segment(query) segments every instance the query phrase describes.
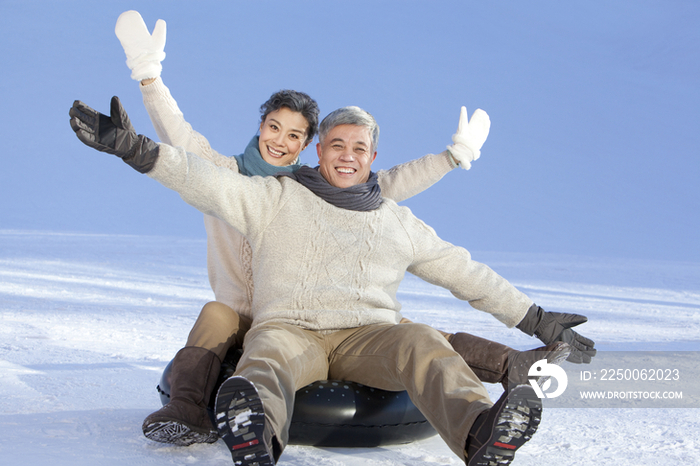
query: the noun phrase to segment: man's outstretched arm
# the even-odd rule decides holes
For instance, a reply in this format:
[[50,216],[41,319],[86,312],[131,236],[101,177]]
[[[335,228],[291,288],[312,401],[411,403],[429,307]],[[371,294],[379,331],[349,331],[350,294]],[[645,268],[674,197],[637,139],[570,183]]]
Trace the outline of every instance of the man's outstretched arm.
[[388,170],[380,170],[377,174],[383,197],[391,199],[397,202],[407,199],[429,188],[455,167],[459,166],[467,170],[471,168],[471,162],[479,158],[481,149],[488,135],[490,127],[490,120],[487,114],[482,109],[477,109],[469,121],[466,108],[462,107],[457,131],[453,136],[453,144],[448,146],[446,150],[438,154],[430,154],[403,164],[395,166]]
[[137,134],[118,98],[112,97],[110,116],[102,114],[79,101],[75,101],[69,112],[71,128],[83,143],[97,150],[115,155],[136,170],[149,176],[165,186],[179,193],[183,200],[204,213],[216,216],[247,236],[255,236],[279,210],[281,204],[279,201],[282,189],[280,182],[275,177],[248,177],[227,169],[221,168],[183,149],[156,143],[145,136]]
[[535,336],[547,345],[559,341],[563,341],[569,344],[572,350],[567,360],[576,363],[589,363],[596,353],[594,342],[576,332],[571,328],[586,322],[587,318],[581,315],[546,311],[532,302],[532,300],[487,266],[472,259],[470,253],[465,249],[451,244],[440,239],[431,228],[410,214],[410,229],[416,255],[408,271],[432,283],[450,290],[457,298],[468,301],[472,307],[489,313],[510,327],[514,326],[528,335]]

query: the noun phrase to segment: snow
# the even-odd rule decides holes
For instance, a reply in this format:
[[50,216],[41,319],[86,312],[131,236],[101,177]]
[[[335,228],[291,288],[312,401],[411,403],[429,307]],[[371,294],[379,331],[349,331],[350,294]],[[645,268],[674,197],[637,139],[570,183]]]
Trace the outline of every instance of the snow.
[[[0,456],[4,465],[211,465],[232,464],[223,443],[178,447],[149,442],[141,433],[141,421],[160,404],[155,388],[163,368],[181,346],[202,305],[213,297],[205,275],[205,241],[174,237],[0,230]],[[590,318],[580,331],[595,340],[600,351],[645,350],[670,351],[700,351],[700,263],[590,258],[581,256],[512,254],[473,251],[475,259],[486,262],[548,310],[583,313]],[[537,435],[517,453],[514,465],[633,465],[700,464],[700,409],[603,408],[546,408]],[[445,292],[408,275],[399,292],[406,316],[449,331],[466,330],[520,349],[536,346],[538,342],[515,330],[508,330],[489,316],[471,309]],[[412,444],[371,449],[287,447],[279,464],[290,466],[323,465],[374,466],[463,464],[437,436]],[[499,386],[487,385],[493,399],[500,395]]]

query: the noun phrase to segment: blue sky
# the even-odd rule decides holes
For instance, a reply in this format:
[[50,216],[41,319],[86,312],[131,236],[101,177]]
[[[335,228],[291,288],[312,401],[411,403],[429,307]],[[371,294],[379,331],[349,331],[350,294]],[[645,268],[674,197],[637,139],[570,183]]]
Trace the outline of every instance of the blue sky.
[[[699,261],[700,193],[697,180],[700,174],[700,3],[689,1],[528,2],[424,1],[285,2],[59,1],[4,0],[0,3],[1,117],[4,152],[0,180],[0,228],[204,237],[201,215],[171,192],[112,157],[82,146],[68,126],[68,110],[75,98],[107,113],[111,95],[119,95],[138,131],[156,138],[113,28],[122,11],[138,9],[151,29],[160,17],[169,24],[163,78],[190,122],[223,154],[239,154],[258,127],[258,106],[275,90],[290,88],[306,91],[318,101],[323,115],[342,105],[359,105],[376,116],[382,131],[376,170],[444,149],[456,129],[460,106],[485,109],[493,120],[490,135],[471,171],[455,170],[433,188],[404,203],[444,238],[474,251],[530,252]],[[301,155],[305,162],[316,164],[314,148]]]

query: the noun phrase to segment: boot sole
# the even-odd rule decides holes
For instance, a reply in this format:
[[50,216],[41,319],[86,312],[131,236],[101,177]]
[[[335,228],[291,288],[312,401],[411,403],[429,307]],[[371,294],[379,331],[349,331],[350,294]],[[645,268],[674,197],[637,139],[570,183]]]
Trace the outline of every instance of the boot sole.
[[232,455],[234,466],[274,466],[273,457],[264,440],[263,435],[266,423],[263,406],[257,391],[251,382],[242,377],[231,377],[224,382],[219,389],[216,399],[215,412],[215,419],[219,436],[223,439]]
[[541,421],[542,403],[530,385],[519,385],[510,392],[502,405],[490,438],[476,453],[468,462],[468,466],[505,466],[512,463],[516,451],[532,438]]
[[159,421],[143,426],[143,433],[149,439],[158,442],[172,444],[180,446],[188,446],[197,443],[215,443],[218,439],[218,435],[214,432],[204,433],[196,432],[183,423],[175,421]]
[[550,351],[550,353],[547,357],[548,362],[551,364],[561,365],[569,356],[572,350],[570,346],[566,343],[562,342],[557,342],[559,343],[553,345],[553,347]]
[[[553,344],[533,350],[520,352],[520,356],[527,355],[527,358],[519,359],[517,363],[513,362],[509,362],[507,373],[507,385],[503,384],[504,388],[508,389],[521,384],[528,384],[530,377],[528,373],[531,365],[535,363],[537,359],[546,359],[548,364],[561,365],[569,356],[571,352],[571,348],[566,342],[558,342]],[[550,377],[545,376],[536,378],[537,383],[541,388]],[[536,351],[536,358],[531,354]]]
[[[549,364],[560,366],[569,356],[571,352],[571,346],[564,342],[559,342],[554,344],[552,348],[549,352],[546,358]],[[549,376],[545,377],[541,377],[537,378],[536,382],[541,389],[544,385],[550,378]]]

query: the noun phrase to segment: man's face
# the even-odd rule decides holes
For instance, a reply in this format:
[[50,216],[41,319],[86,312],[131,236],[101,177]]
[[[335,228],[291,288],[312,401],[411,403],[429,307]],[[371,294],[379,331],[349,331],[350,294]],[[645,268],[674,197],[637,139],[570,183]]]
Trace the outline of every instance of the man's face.
[[286,166],[294,163],[303,149],[309,144],[305,142],[308,126],[308,122],[301,113],[283,107],[278,110],[269,113],[260,126],[259,149],[263,159],[268,163],[275,166]]
[[371,166],[376,156],[376,152],[372,152],[371,136],[368,127],[345,124],[334,127],[326,136],[323,143],[317,143],[317,151],[319,158],[319,171],[331,185],[340,188],[345,188],[364,183],[368,180]]

